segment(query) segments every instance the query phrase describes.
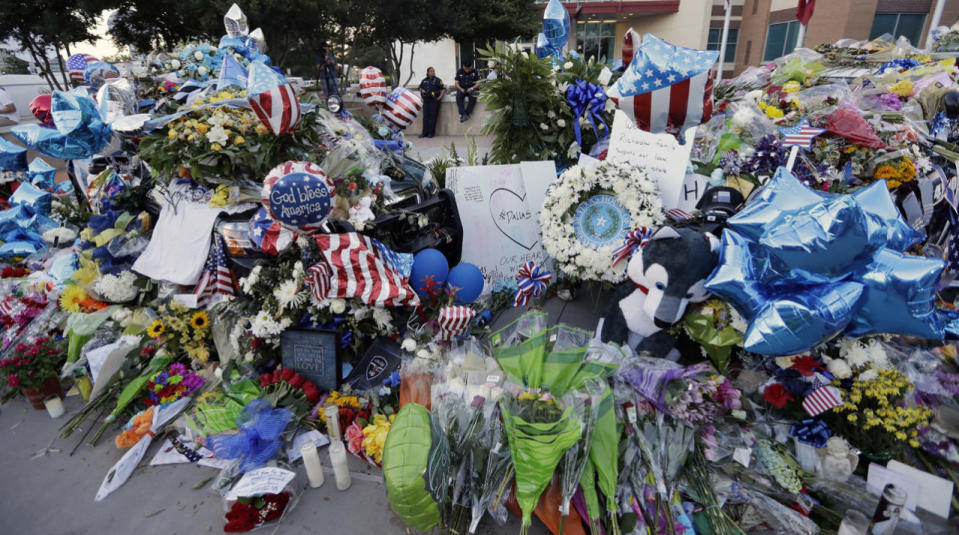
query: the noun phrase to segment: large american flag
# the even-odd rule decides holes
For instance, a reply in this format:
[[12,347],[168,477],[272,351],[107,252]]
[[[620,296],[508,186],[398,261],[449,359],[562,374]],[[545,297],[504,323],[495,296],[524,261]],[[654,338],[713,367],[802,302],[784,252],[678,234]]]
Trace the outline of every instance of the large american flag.
[[806,150],[810,150],[814,138],[826,131],[826,129],[812,127],[806,117],[801,122],[794,126],[790,127],[783,127],[779,128],[784,138],[782,145],[784,147],[798,146]]
[[338,234],[321,234],[316,237],[316,241],[323,255],[323,259],[307,270],[305,285],[310,288],[315,299],[320,302],[330,298],[355,298],[369,305],[392,306],[412,306],[420,304],[418,296],[406,281],[387,259],[390,255],[386,246],[359,233],[342,233]]
[[216,234],[203,273],[194,291],[199,306],[208,308],[226,296],[234,296],[232,273],[227,265],[222,238]]
[[247,91],[250,104],[261,121],[276,135],[292,131],[298,123],[301,115],[300,106],[293,88],[283,76],[261,62],[253,62],[250,67]]
[[84,74],[88,64],[99,61],[99,59],[91,55],[82,53],[70,55],[67,62],[68,73],[72,81],[79,83],[84,83]]
[[690,49],[672,45],[646,33],[641,44],[635,48],[635,56],[623,75],[609,91],[609,95],[618,106],[640,129],[655,133],[669,133],[680,136],[687,129],[709,120],[712,113],[712,98],[713,73],[711,69],[718,56],[718,52]]

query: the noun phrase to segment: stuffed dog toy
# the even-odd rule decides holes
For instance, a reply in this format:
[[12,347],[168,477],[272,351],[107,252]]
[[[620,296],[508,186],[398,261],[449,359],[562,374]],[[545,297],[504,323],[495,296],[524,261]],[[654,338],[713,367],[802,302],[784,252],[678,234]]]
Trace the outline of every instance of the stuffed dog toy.
[[683,317],[687,304],[704,301],[708,296],[703,284],[718,262],[718,241],[713,235],[686,228],[676,229],[666,226],[657,230],[644,245],[635,250],[629,260],[627,271],[628,279],[617,288],[596,330],[601,341],[629,347],[637,352],[645,352],[678,361],[679,353],[674,347],[675,341],[666,329]]

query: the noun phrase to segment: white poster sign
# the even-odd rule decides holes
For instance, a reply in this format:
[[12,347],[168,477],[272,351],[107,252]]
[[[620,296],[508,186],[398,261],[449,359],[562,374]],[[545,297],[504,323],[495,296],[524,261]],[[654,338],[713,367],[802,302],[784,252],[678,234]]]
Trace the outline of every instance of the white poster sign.
[[699,175],[686,174],[687,165],[689,161],[696,129],[692,127],[685,132],[686,143],[681,146],[671,134],[655,134],[639,129],[622,110],[616,110],[607,157],[610,161],[630,164],[645,171],[658,182],[662,202],[665,209],[679,209],[689,211],[693,209],[705,190],[705,183]]
[[503,287],[515,287],[515,279],[518,269],[527,262],[532,261],[552,271],[552,266],[540,240],[539,213],[548,185],[556,179],[555,165],[550,161],[540,162],[526,162],[516,165],[481,166],[452,168],[447,171],[447,186],[453,191],[464,230],[462,261],[475,264],[483,273],[485,281],[484,294]]
[[233,487],[226,496],[229,501],[237,498],[280,493],[295,477],[295,472],[277,467],[264,467],[247,472]]

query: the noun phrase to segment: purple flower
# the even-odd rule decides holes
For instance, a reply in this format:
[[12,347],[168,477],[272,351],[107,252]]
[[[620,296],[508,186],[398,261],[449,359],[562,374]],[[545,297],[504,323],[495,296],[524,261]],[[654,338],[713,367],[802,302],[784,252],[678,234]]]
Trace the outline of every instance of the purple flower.
[[740,399],[741,394],[739,390],[734,387],[731,381],[727,378],[723,378],[723,382],[718,384],[717,389],[713,397],[726,411],[740,409],[742,405]]

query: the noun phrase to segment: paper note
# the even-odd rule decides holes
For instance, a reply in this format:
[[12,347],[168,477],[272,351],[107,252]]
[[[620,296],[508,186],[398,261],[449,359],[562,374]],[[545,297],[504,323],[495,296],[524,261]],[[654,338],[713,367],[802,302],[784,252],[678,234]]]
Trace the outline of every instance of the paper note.
[[686,143],[681,146],[671,134],[653,134],[638,128],[624,112],[617,110],[615,115],[607,158],[611,161],[630,164],[645,171],[658,182],[662,202],[665,209],[679,208],[686,210],[695,206],[705,189],[695,174],[687,178],[686,170],[695,136],[695,128],[688,129],[685,134]]
[[275,467],[264,467],[247,472],[234,486],[227,494],[227,499],[280,493],[295,477],[295,472]]
[[300,450],[303,445],[312,441],[317,447],[322,447],[327,445],[331,442],[326,435],[316,430],[312,430],[308,432],[302,432],[296,435],[292,442],[292,444],[287,450],[288,457],[291,463],[299,459],[302,455]]
[[921,508],[943,518],[948,518],[950,512],[951,500],[953,493],[953,482],[894,460],[887,463],[887,469],[909,478],[918,483],[919,487],[919,494],[916,503]]
[[909,476],[895,472],[876,463],[870,463],[867,475],[867,490],[875,495],[881,496],[886,485],[892,484],[907,494],[905,506],[909,511],[915,511],[920,490],[919,482]]

